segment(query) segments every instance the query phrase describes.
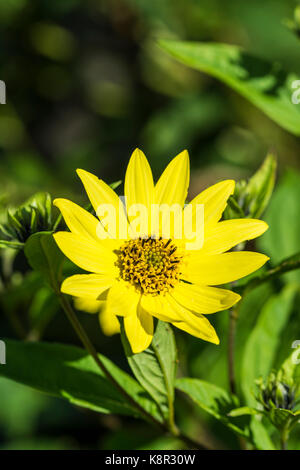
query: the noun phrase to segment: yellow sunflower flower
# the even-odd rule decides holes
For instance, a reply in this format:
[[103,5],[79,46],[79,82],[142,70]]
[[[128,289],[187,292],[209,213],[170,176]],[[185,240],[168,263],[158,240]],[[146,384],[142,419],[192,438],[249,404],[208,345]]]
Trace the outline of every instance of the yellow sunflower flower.
[[[265,255],[253,252],[229,252],[231,248],[244,241],[258,237],[269,227],[265,222],[253,219],[239,219],[220,221],[229,196],[234,192],[234,180],[222,181],[206,189],[185,206],[189,182],[189,158],[186,150],[181,153],[170,162],[156,184],[154,184],[151,169],[144,153],[137,148],[132,155],[125,175],[125,207],[120,202],[120,198],[106,183],[84,170],[77,171],[98,218],[67,199],[57,199],[53,202],[60,210],[70,231],[56,233],[54,237],[61,251],[79,267],[91,273],[71,276],[63,282],[61,289],[66,294],[91,300],[105,300],[107,315],[124,317],[124,328],[133,353],[139,353],[151,344],[154,326],[153,317],[171,323],[176,327],[204,340],[217,344],[219,340],[214,329],[204,315],[228,309],[240,300],[240,296],[232,291],[216,287],[239,279],[259,269],[269,258]],[[151,210],[152,205],[159,207],[180,206],[181,212],[194,228],[193,214],[203,206],[204,242],[198,250],[189,246],[190,239],[175,237],[175,221],[171,222],[170,236],[165,236],[166,219],[164,212],[158,223],[154,222]],[[146,209],[141,231],[142,235],[138,237],[132,229],[136,221],[130,208],[136,205]],[[103,205],[113,207],[117,216],[113,236],[102,210]]]

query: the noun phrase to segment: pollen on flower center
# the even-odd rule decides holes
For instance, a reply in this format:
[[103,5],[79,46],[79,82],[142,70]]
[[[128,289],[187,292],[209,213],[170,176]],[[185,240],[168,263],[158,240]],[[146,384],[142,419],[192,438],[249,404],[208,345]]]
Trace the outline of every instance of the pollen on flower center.
[[143,293],[156,295],[168,292],[178,282],[180,274],[180,266],[182,258],[178,252],[177,246],[173,243],[171,239],[167,240],[161,238],[157,239],[148,237],[150,238],[140,238],[127,241],[120,247],[118,263],[122,279],[131,283]]

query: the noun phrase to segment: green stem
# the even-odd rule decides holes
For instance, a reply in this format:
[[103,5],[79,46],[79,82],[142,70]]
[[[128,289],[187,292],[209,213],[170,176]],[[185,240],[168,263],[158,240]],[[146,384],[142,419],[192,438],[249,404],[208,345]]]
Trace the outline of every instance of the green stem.
[[159,421],[141,407],[141,405],[134,400],[122,387],[114,378],[110,373],[98,355],[94,347],[84,329],[78,319],[68,299],[64,295],[59,292],[56,292],[59,298],[61,305],[74,329],[84,346],[93,358],[97,365],[107,378],[118,390],[123,396],[145,419],[161,429],[162,431],[171,433],[175,437],[179,439],[192,449],[197,449],[201,450],[208,449],[208,447],[190,438],[173,426],[169,427]]
[[[236,305],[229,310],[229,315],[228,338],[228,352],[227,357],[228,365],[228,369],[229,387],[232,394],[236,394],[235,366],[235,342],[236,330],[238,315],[238,308]],[[234,251],[240,251],[244,249],[246,243],[241,243],[236,246]],[[234,282],[231,283],[232,289],[235,284]]]
[[281,445],[281,450],[287,450],[287,444],[289,436],[289,429],[287,428],[283,428],[280,439]]
[[229,384],[230,390],[232,394],[236,394],[235,368],[235,357],[234,359],[235,351],[235,346],[236,326],[238,317],[236,308],[232,308],[229,312],[229,319],[228,342],[228,368]]
[[242,292],[243,296],[244,295],[255,288],[258,287],[264,283],[274,279],[285,273],[293,270],[300,269],[300,253],[292,256],[286,259],[276,266],[256,277],[252,279],[244,285],[238,287],[237,290]]

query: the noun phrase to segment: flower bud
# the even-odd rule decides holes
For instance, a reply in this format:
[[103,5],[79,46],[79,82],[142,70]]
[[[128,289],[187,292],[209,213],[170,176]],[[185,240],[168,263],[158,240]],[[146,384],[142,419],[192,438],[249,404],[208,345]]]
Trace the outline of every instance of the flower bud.
[[14,209],[7,209],[6,214],[6,222],[0,226],[0,245],[5,245],[5,242],[11,243],[16,242],[23,243],[34,233],[42,231],[52,231],[56,223],[53,215],[52,202],[51,197],[48,193],[44,193],[37,193],[27,200],[25,203]]
[[247,181],[243,180],[239,181],[236,185],[234,194],[228,199],[228,206],[225,211],[224,216],[227,219],[244,217],[259,218],[266,208],[274,188],[275,179],[277,164],[275,156],[270,153],[265,159],[262,165],[252,177]]
[[295,392],[294,388],[290,386],[285,383],[278,380],[274,372],[272,372],[268,377],[265,383],[262,379],[257,380],[256,383],[258,387],[258,393],[256,397],[259,402],[263,405],[265,411],[269,411],[273,408],[278,408],[288,410],[292,410],[295,405]]

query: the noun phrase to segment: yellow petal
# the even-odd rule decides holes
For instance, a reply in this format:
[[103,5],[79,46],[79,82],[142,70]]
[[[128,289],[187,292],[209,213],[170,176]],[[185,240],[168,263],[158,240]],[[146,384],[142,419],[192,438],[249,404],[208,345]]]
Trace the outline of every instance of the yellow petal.
[[255,219],[233,219],[220,222],[213,226],[210,230],[206,231],[204,244],[201,253],[206,254],[218,254],[227,251],[238,244],[244,241],[253,239],[263,234],[268,229],[268,225],[263,221]]
[[113,246],[111,240],[94,241],[70,232],[56,232],[53,236],[60,250],[74,263],[78,266],[87,271],[107,275],[110,277],[116,277],[118,274],[118,270],[115,264],[117,257],[112,250]]
[[171,322],[174,326],[202,339],[218,344],[219,340],[214,329],[207,319],[202,315],[196,315],[180,304],[169,294],[161,297],[159,296],[151,296],[143,295],[141,299],[141,306],[152,315],[161,320]]
[[110,336],[120,332],[120,325],[118,320],[116,316],[111,313],[107,308],[107,304],[105,301],[105,304],[102,309],[99,315],[99,322],[103,332],[105,335]]
[[154,195],[154,186],[152,172],[149,164],[142,150],[136,149],[131,156],[127,169],[125,179],[125,188],[124,186],[127,208],[137,204],[142,204],[149,210],[150,210]]
[[64,199],[58,198],[53,201],[53,204],[59,208],[69,229],[74,233],[88,238],[96,239],[101,238],[105,238],[101,235],[104,230],[100,222],[91,214],[76,204],[71,201]]
[[176,327],[196,337],[215,344],[219,344],[219,339],[213,327],[204,316],[200,317],[202,318],[196,317],[198,323],[193,326],[189,323],[183,322],[173,322],[172,324]]
[[180,282],[175,287],[170,293],[170,294],[179,304],[196,313],[209,314],[224,310],[229,308],[239,301],[241,297],[232,291],[213,287],[201,286]]
[[161,295],[154,296],[152,295],[142,295],[141,298],[140,304],[143,309],[153,316],[163,321],[169,322],[174,321],[178,321],[181,319],[176,312],[170,305],[167,300],[167,296]]
[[190,174],[189,167],[189,158],[188,153],[185,149],[171,161],[159,179],[155,187],[155,204],[167,204],[170,206],[174,204],[184,205],[187,195]]
[[183,330],[194,336],[198,337],[207,341],[212,342],[218,344],[219,340],[214,329],[208,320],[202,315],[196,315],[180,304],[170,295],[168,297],[168,303],[177,313],[180,318],[180,321],[172,322],[172,324],[178,328]]
[[153,320],[152,316],[139,307],[137,310],[137,313],[124,318],[124,328],[133,353],[136,354],[141,352],[148,348],[151,343],[153,336]]
[[226,180],[213,185],[208,188],[202,192],[189,203],[194,205],[199,204],[204,204],[204,219],[205,227],[206,229],[209,225],[217,223],[221,217],[224,210],[227,204],[227,200],[234,191],[235,184],[234,180]]
[[255,271],[265,264],[269,257],[259,253],[242,251],[243,252],[231,252],[215,255],[208,255],[192,254],[186,259],[186,263],[182,267],[182,279],[197,284],[207,285],[211,286],[223,284],[237,280]]
[[204,241],[205,228],[204,221],[204,204],[188,204],[183,210],[181,219],[183,228],[182,242],[184,245],[186,251],[193,250],[193,251],[202,249]]
[[105,302],[103,301],[94,300],[89,298],[83,297],[75,297],[74,300],[74,304],[76,309],[87,313],[93,314],[98,313]]
[[125,317],[126,316],[135,315],[137,310],[137,306],[140,298],[140,294],[135,290],[133,286],[126,282],[121,280],[114,283],[110,289],[107,295],[107,305],[106,307],[113,315]]
[[104,291],[110,288],[114,281],[113,279],[110,279],[105,276],[96,274],[92,274],[86,275],[82,274],[72,276],[64,280],[61,287],[61,292],[78,297],[82,297],[86,298],[95,302]]
[[[115,219],[116,225],[116,235],[113,229],[110,234],[114,239],[119,232],[120,224],[123,230],[127,235],[128,225],[127,217],[123,205],[118,196],[111,187],[102,180],[99,179],[94,175],[82,169],[77,169],[77,172],[84,186],[88,196],[95,211],[100,220],[103,220],[103,209],[105,206],[112,207],[116,215]],[[128,238],[125,234],[123,238]],[[110,231],[110,227],[108,227],[108,231]]]

